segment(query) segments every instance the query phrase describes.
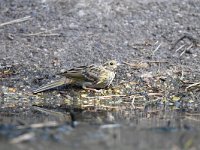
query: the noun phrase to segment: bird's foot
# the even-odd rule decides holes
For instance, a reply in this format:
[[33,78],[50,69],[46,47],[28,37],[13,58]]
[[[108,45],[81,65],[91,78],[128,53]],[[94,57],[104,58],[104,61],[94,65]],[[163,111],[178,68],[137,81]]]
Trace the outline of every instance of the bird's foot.
[[85,90],[91,91],[99,93],[102,93],[104,91],[101,89],[97,89],[89,88],[85,88]]

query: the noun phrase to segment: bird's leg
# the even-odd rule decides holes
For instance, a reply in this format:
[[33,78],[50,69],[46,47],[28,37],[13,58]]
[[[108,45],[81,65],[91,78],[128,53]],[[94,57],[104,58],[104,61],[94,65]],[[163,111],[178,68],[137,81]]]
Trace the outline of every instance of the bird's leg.
[[93,84],[89,82],[85,82],[82,86],[83,89],[96,92],[102,92],[101,88],[100,90],[94,89],[96,88],[91,88]]
[[112,83],[108,85],[104,88],[107,89],[111,88],[111,90],[114,86]]

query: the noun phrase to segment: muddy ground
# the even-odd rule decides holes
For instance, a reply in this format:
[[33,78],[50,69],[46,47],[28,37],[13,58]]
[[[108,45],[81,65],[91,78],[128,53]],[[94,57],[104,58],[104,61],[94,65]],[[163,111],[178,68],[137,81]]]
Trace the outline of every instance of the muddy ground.
[[[1,0],[0,5],[0,102],[0,149],[106,149],[171,149],[175,150],[188,149],[200,149],[199,119],[200,55],[200,0],[141,0],[100,0],[96,1],[86,0]],[[101,93],[96,93],[72,86],[65,86],[38,94],[32,94],[33,90],[44,84],[59,78],[56,74],[62,69],[69,69],[73,67],[95,63],[99,64],[111,59],[115,59],[123,64],[118,68],[116,77],[112,86]]]

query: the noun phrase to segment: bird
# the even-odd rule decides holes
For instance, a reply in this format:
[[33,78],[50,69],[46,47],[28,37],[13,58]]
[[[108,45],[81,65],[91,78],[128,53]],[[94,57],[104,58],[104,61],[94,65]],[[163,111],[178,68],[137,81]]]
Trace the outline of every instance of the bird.
[[82,66],[76,67],[69,70],[61,70],[61,71],[58,75],[62,76],[62,78],[45,85],[44,85],[33,91],[34,94],[42,92],[48,90],[64,85],[69,84],[79,86],[86,90],[89,90],[98,92],[99,89],[103,89],[110,86],[112,82],[115,77],[116,72],[117,68],[120,64],[115,60],[110,60],[101,65],[91,64],[93,65]]

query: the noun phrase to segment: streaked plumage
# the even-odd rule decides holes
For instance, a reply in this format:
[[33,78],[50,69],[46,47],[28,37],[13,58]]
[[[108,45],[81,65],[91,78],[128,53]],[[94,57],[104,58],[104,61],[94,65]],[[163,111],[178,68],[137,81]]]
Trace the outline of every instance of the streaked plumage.
[[33,93],[37,93],[54,88],[62,85],[69,84],[73,84],[79,86],[80,86],[84,89],[94,90],[95,92],[95,89],[102,89],[108,87],[112,82],[115,76],[115,72],[117,68],[118,64],[117,61],[113,60],[109,61],[108,61],[102,65],[96,65],[82,66],[65,71],[62,71],[59,75],[63,76],[63,78],[48,84],[40,87],[37,89],[33,91]]

